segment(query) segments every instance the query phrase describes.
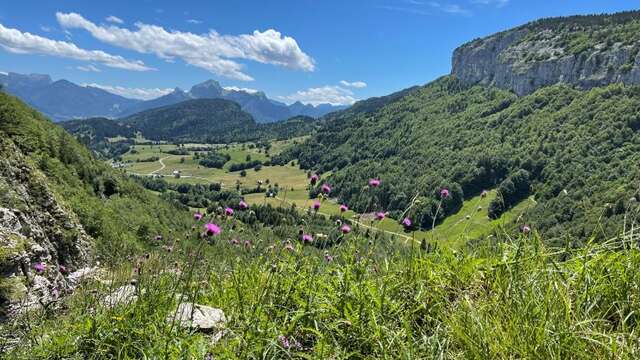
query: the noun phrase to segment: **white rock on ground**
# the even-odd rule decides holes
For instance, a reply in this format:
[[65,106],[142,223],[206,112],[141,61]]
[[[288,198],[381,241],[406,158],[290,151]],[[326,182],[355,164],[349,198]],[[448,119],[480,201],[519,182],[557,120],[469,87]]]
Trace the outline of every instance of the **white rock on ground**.
[[136,289],[134,285],[125,285],[118,288],[104,298],[102,301],[103,306],[110,307],[114,307],[120,304],[128,304],[137,301]]
[[175,314],[170,314],[166,320],[170,322],[175,320],[183,327],[189,327],[204,331],[208,331],[221,328],[226,324],[226,318],[224,312],[220,309],[202,305],[187,302],[179,304],[179,305]]

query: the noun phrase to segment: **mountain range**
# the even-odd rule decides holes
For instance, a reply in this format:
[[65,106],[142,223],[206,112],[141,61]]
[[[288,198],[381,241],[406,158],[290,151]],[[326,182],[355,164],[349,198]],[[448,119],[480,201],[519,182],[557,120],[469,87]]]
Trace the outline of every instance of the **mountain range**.
[[315,106],[298,102],[289,105],[269,99],[264,92],[256,91],[225,89],[217,81],[209,80],[192,87],[189,92],[176,88],[173,92],[151,100],[143,100],[126,98],[92,86],[81,86],[66,80],[53,81],[49,75],[37,74],[20,74],[11,72],[9,73],[0,73],[0,84],[7,92],[16,96],[55,121],[61,121],[82,118],[100,117],[113,118],[126,117],[135,113],[194,99],[224,99],[236,102],[258,122],[263,123],[279,121],[300,115],[315,117],[320,117],[330,112],[342,109],[347,106],[336,106],[329,104],[322,104]]

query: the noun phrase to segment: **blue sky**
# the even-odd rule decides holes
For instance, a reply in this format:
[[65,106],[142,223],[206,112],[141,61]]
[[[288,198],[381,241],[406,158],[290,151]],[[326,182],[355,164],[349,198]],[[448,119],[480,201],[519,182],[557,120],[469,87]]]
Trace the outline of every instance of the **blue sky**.
[[64,78],[80,84],[94,84],[124,95],[150,98],[176,86],[184,89],[210,78],[218,80],[223,86],[263,90],[271,98],[289,103],[293,101],[347,103],[360,99],[387,94],[414,85],[423,84],[449,72],[452,50],[464,42],[544,17],[622,11],[640,7],[637,1],[594,0],[525,1],[521,0],[374,0],[208,1],[78,1],[74,0],[54,1],[19,0],[0,3],[0,71],[49,74],[55,79]]

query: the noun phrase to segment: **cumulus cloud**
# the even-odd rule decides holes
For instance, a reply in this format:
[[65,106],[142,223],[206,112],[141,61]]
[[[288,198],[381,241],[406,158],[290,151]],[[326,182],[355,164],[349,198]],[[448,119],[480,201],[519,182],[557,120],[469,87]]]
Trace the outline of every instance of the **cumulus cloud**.
[[81,71],[88,72],[101,72],[101,70],[95,66],[90,64],[89,65],[83,66],[77,66],[76,68]]
[[87,87],[92,87],[101,89],[117,95],[123,96],[125,97],[146,100],[153,99],[170,93],[174,90],[170,88],[132,88],[117,86],[104,85],[93,83],[86,84],[82,84],[82,86]]
[[364,88],[368,86],[367,85],[366,83],[362,81],[359,81],[349,82],[341,79],[340,84],[346,87],[360,88]]
[[258,90],[249,88],[233,86],[227,86],[222,88],[228,91],[243,91],[250,94],[254,94],[258,92]]
[[291,103],[299,101],[305,104],[309,104],[316,105],[328,103],[334,105],[352,105],[356,100],[352,91],[339,86],[334,86],[328,85],[326,86],[297,91],[296,93],[286,96],[279,96],[279,98],[286,102]]
[[179,58],[191,65],[199,67],[219,75],[234,79],[248,81],[254,79],[244,72],[241,64],[231,59],[241,59],[276,65],[292,69],[307,71],[314,71],[315,67],[314,60],[301,50],[294,38],[286,36],[271,28],[263,32],[256,30],[252,34],[232,35],[223,35],[214,31],[204,34],[167,30],[160,26],[138,23],[135,30],[114,26],[99,26],[76,13],[59,13],[55,15],[60,25],[66,28],[78,28],[86,30],[95,38],[108,44],[143,53],[153,54],[165,60]]
[[123,20],[115,16],[112,15],[105,18],[106,21],[117,24],[123,24],[124,22]]
[[26,32],[22,32],[16,29],[7,28],[0,24],[0,46],[9,52],[21,54],[42,54],[85,61],[89,61],[101,63],[109,67],[137,71],[148,71],[153,69],[146,66],[142,61],[132,60],[128,60],[120,56],[109,54],[103,51],[95,50],[86,50],[78,47],[74,44],[69,42],[53,40]]

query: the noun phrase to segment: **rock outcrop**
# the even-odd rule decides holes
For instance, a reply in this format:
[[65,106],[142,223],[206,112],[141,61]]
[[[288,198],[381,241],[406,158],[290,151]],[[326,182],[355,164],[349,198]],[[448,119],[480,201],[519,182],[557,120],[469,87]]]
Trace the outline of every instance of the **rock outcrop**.
[[615,83],[640,84],[640,36],[637,31],[640,27],[640,13],[631,12],[612,15],[550,19],[540,21],[470,42],[456,49],[452,61],[452,74],[467,84],[478,84],[511,90],[520,96],[530,94],[539,88],[563,82],[585,89]]

